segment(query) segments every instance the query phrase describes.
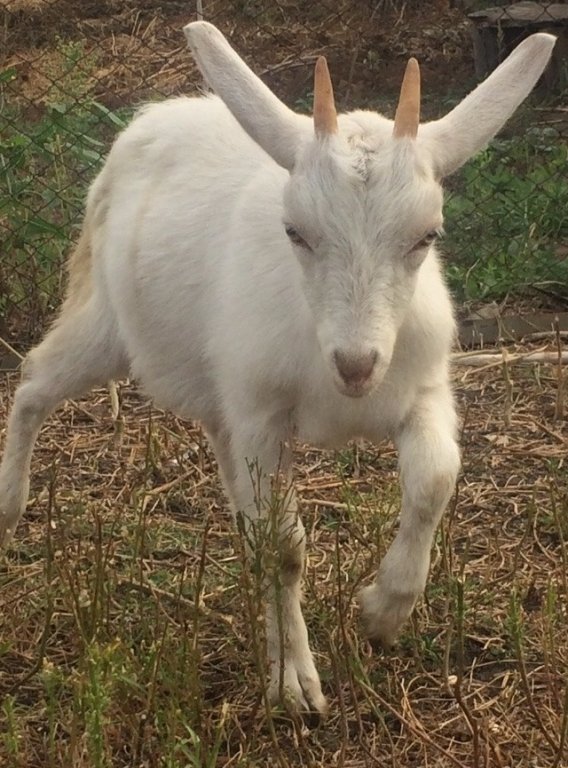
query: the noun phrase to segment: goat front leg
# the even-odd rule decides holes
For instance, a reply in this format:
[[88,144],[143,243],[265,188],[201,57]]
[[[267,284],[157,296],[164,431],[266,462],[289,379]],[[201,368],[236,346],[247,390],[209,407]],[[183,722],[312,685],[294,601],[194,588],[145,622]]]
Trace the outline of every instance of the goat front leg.
[[242,515],[248,550],[258,555],[265,569],[263,586],[266,591],[266,632],[269,673],[269,694],[271,702],[289,704],[296,710],[326,714],[327,706],[309,644],[308,634],[301,608],[301,583],[304,569],[305,533],[299,514],[291,477],[292,453],[292,436],[287,415],[258,422],[258,416],[240,423],[230,434],[233,472],[224,471],[236,513]]
[[369,637],[389,646],[393,644],[402,624],[407,620],[426,584],[430,562],[430,553],[434,535],[444,510],[453,492],[460,465],[460,456],[455,437],[456,429],[456,417],[450,389],[443,388],[431,392],[419,400],[394,438],[399,451],[400,480],[402,489],[402,507],[398,533],[382,561],[374,584],[362,590],[360,596],[365,626]]

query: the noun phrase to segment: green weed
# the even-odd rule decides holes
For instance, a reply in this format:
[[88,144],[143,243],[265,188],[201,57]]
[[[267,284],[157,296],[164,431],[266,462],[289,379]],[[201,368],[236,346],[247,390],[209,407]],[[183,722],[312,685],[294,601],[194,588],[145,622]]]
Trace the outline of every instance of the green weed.
[[3,240],[3,257],[0,269],[0,312],[8,314],[16,308],[19,318],[25,318],[32,333],[59,301],[62,285],[62,266],[71,242],[75,239],[81,219],[86,189],[99,168],[117,130],[125,126],[124,116],[132,111],[114,113],[94,100],[90,92],[88,73],[93,64],[93,56],[86,56],[81,44],[61,43],[58,67],[46,75],[50,84],[31,118],[28,103],[13,98],[17,72],[10,68],[0,72],[0,226]]
[[535,286],[566,293],[568,282],[568,184],[565,177],[568,164],[568,147],[557,138],[554,131],[532,129],[521,137],[495,141],[464,168],[447,197],[446,208],[447,237],[442,248],[447,254],[447,274],[451,288],[458,299],[481,300],[500,298],[512,291],[518,293]]

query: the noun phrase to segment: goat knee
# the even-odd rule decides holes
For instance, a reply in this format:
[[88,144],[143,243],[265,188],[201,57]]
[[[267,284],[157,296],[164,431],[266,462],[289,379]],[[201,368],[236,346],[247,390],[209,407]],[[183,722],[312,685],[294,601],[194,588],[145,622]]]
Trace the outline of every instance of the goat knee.
[[450,498],[454,488],[460,467],[460,455],[458,445],[452,440],[441,446],[437,452],[417,457],[407,457],[401,461],[401,482],[403,493],[403,507],[409,512],[405,517],[412,527],[422,523],[427,526],[431,525],[433,520],[435,525]]

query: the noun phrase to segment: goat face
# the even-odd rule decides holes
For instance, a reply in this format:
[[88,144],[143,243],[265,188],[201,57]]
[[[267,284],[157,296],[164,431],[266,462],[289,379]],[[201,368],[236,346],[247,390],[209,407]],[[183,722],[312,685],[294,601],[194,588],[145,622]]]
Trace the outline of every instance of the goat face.
[[414,141],[387,136],[371,145],[337,134],[323,139],[316,137],[302,152],[285,188],[283,226],[303,272],[306,298],[312,312],[322,353],[331,369],[336,386],[345,396],[362,397],[379,384],[389,366],[398,332],[412,299],[419,271],[442,227],[442,191],[425,159]]

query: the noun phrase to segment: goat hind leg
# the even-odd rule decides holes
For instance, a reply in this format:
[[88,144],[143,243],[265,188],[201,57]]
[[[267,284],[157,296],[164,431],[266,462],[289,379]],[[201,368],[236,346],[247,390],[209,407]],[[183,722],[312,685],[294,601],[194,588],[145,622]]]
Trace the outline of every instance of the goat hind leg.
[[63,315],[41,343],[32,350],[24,362],[22,380],[16,392],[8,422],[4,454],[0,469],[0,547],[8,544],[25,509],[29,491],[29,476],[31,457],[36,438],[43,421],[63,400],[83,395],[96,385],[105,383],[110,379],[118,377],[126,371],[125,359],[108,310],[97,306],[92,296],[85,306]]

